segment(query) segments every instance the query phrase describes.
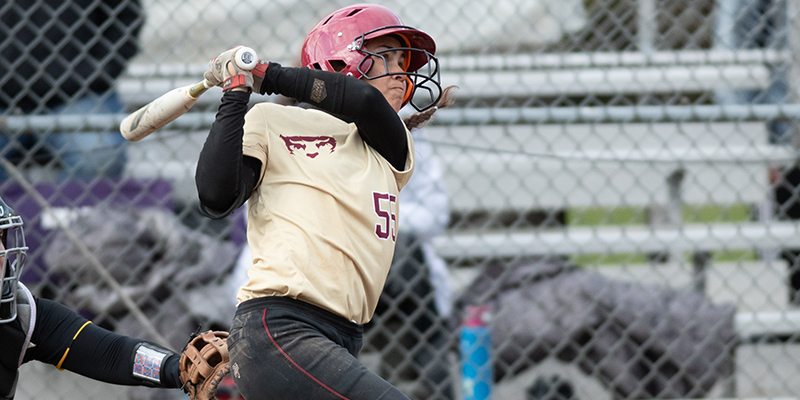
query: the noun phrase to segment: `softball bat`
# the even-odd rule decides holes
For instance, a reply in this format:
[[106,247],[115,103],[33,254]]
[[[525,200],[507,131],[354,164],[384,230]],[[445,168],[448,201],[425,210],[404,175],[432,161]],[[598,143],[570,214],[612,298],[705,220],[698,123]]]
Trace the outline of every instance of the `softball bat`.
[[[124,118],[120,124],[120,132],[125,139],[132,142],[138,141],[171,122],[188,111],[195,103],[202,94],[212,87],[205,78],[203,81],[187,86],[174,89],[157,98]],[[248,47],[240,47],[234,55],[234,59],[238,67],[246,70],[250,70],[255,67],[258,58],[254,50]]]

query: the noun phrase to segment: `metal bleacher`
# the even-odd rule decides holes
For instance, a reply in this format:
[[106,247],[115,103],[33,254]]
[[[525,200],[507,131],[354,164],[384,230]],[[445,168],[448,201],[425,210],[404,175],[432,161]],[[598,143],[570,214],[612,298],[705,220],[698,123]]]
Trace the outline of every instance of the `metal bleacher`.
[[[433,241],[437,252],[456,266],[470,259],[484,260],[535,256],[626,253],[694,254],[692,286],[704,292],[710,252],[737,249],[774,249],[800,247],[800,224],[793,221],[772,221],[769,169],[791,164],[797,157],[794,147],[770,143],[767,121],[800,117],[800,105],[746,105],[724,104],[682,105],[612,105],[516,106],[484,108],[479,105],[494,99],[569,97],[631,96],[764,89],[770,82],[770,66],[790,62],[789,53],[769,50],[548,54],[487,57],[462,56],[442,59],[442,82],[458,85],[457,101],[466,106],[440,110],[425,131],[440,157],[451,196],[451,210],[461,214],[523,213],[535,210],[600,207],[642,207],[663,216],[641,226],[583,226],[479,229],[455,227]],[[800,316],[797,312],[748,310],[738,313],[735,323],[742,343],[752,343],[763,337],[792,337],[800,333]],[[681,210],[684,205],[745,203],[759,212],[755,221],[690,224],[682,221]],[[733,368],[722,393],[727,397],[737,396],[735,373]]]

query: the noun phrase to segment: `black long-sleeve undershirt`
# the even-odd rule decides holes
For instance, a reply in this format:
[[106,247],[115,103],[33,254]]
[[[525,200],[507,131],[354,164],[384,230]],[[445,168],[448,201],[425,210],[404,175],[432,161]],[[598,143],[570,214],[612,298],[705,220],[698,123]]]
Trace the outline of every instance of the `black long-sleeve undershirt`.
[[[121,335],[91,324],[86,325],[73,341],[73,335],[88,321],[61,304],[45,299],[36,299],[37,309],[37,321],[31,341],[37,344],[26,352],[25,360],[36,360],[57,366],[67,349],[70,349],[62,364],[63,368],[87,377],[108,383],[127,385],[144,385],[143,381],[135,379],[132,375],[132,366],[134,349],[142,340]],[[177,388],[181,386],[178,366],[179,354],[172,354],[165,359],[161,367],[161,387]]]
[[[262,85],[257,91],[263,94],[280,94],[317,107],[347,122],[354,122],[363,140],[398,170],[404,170],[408,149],[408,145],[403,122],[379,90],[366,82],[338,73],[302,68],[283,67],[271,62],[265,73]],[[216,117],[199,157],[195,179],[200,201],[205,214],[212,218],[221,218],[228,215],[245,202],[254,189],[261,167],[260,161],[242,155],[243,125],[249,99],[248,92],[229,91],[224,93]]]

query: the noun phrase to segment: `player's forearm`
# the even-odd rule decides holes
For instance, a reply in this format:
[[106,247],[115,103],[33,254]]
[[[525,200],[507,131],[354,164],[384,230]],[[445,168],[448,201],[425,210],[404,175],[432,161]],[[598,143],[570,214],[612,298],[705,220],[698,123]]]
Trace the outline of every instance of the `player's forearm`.
[[170,388],[180,388],[179,369],[179,355],[142,340],[120,335],[89,324],[73,343],[61,367],[90,378],[113,384]]
[[[134,376],[134,363],[137,346],[145,344],[155,349],[159,347],[137,339],[121,335],[99,327],[57,302],[36,298],[37,319],[31,342],[37,344],[26,352],[25,361],[37,360],[107,383],[175,388],[180,387],[178,362],[180,358],[168,350],[157,350],[149,352],[150,358],[143,361],[151,366],[158,365],[158,375],[148,379]],[[158,357],[159,351],[162,357]]]

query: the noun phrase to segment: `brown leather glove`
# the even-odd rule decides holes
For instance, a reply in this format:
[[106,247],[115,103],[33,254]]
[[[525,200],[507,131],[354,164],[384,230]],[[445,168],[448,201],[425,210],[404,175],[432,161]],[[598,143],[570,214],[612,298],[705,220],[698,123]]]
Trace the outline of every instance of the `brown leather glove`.
[[216,400],[216,391],[223,378],[230,373],[230,363],[227,342],[228,333],[221,331],[206,331],[193,337],[183,350],[180,359],[180,379],[182,383],[182,388],[192,400]]

